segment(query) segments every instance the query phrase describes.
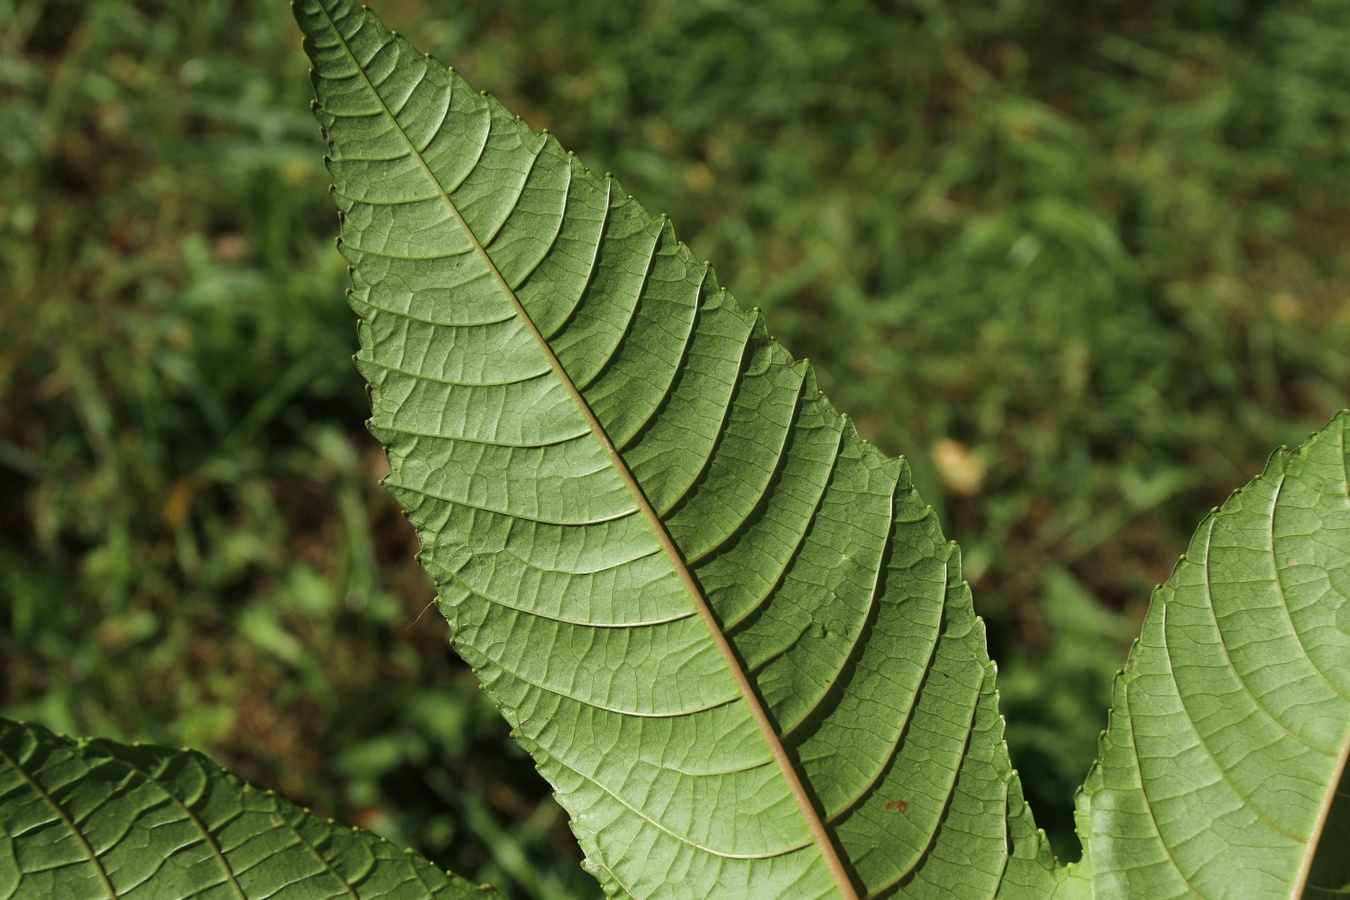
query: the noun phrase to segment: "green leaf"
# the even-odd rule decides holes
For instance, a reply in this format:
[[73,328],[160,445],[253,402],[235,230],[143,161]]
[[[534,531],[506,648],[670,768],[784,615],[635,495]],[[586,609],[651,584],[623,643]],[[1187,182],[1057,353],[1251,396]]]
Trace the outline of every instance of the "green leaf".
[[372,833],[343,827],[300,808],[272,792],[253,789],[199,753],[161,747],[59,737],[40,726],[0,719],[0,897],[38,900],[127,897],[165,898],[322,897],[375,898],[489,898],[501,895],[439,870],[424,858],[402,850]]
[[[1248,756],[1278,767],[1294,758],[1272,750],[1275,728],[1231,724],[1196,625],[1182,628],[1194,645],[1175,658],[1138,649],[1079,813],[1088,838],[1085,865],[1057,868],[1036,828],[1003,743],[993,665],[952,545],[912,486],[907,463],[871,448],[819,392],[809,362],[794,360],[677,239],[666,217],[649,215],[610,178],[587,171],[573,156],[345,0],[297,0],[343,231],[338,245],[352,266],[351,304],[360,316],[358,367],[370,384],[373,432],[389,451],[389,486],[415,526],[454,641],[570,813],[591,870],[611,895],[946,896],[1167,896],[1178,883],[1137,880],[1158,855],[1227,879],[1215,893],[1244,891],[1248,865],[1277,866],[1291,886],[1304,876],[1321,832],[1345,834],[1340,815],[1282,823],[1295,842],[1283,856],[1244,855],[1237,824],[1259,819],[1248,801],[1299,780],[1325,811],[1343,765],[1350,708],[1343,689],[1294,688],[1279,707],[1320,756],[1291,770],[1243,771]],[[1222,615],[1243,623],[1241,676],[1275,680],[1296,675],[1265,622],[1247,621],[1255,557],[1302,592],[1285,618],[1283,644],[1310,647],[1306,670],[1344,665],[1347,526],[1343,415],[1310,445],[1341,448],[1303,492],[1242,526],[1215,583],[1236,585]],[[1138,758],[1119,748],[1156,727],[1168,703],[1148,679],[1167,666],[1179,674],[1181,703],[1214,728],[1223,779],[1236,778],[1237,800],[1223,804],[1166,755],[1193,747],[1164,730]],[[1165,646],[1158,632],[1180,584],[1155,602],[1144,646]],[[1214,864],[1212,841],[1192,841],[1229,815],[1225,863]],[[1152,835],[1140,830],[1162,800],[1168,817]],[[1308,551],[1259,543],[1300,533]],[[1338,871],[1328,857],[1310,868],[1331,885]]]
[[1350,736],[1350,496],[1347,479],[1350,412],[1343,412],[1296,451],[1276,451],[1262,474],[1205,519],[1168,582],[1158,589],[1125,669],[1115,683],[1111,720],[1078,806],[1078,824],[1099,895],[1162,897],[1189,895],[1301,896],[1305,887],[1335,889],[1350,882],[1346,838],[1350,830],[1350,809],[1343,787]]
[[992,895],[1002,879],[1043,886],[1053,869],[1008,762],[982,625],[973,614],[956,553],[911,485],[907,463],[881,455],[821,395],[808,362],[795,360],[767,334],[759,314],[743,312],[661,218],[649,215],[609,178],[586,171],[574,157],[347,2],[297,2],[344,224],[340,247],[354,267],[352,304],[361,317],[359,367],[371,384],[373,433],[387,446],[393,472],[386,481],[415,524],[456,643],[570,812],[591,869],[611,893],[756,891],[760,895],[813,896],[889,889]]

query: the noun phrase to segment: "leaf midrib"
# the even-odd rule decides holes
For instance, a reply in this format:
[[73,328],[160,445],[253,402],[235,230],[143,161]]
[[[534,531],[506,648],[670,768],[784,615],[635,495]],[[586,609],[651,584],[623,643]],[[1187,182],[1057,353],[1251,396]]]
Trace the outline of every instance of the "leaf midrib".
[[412,156],[427,176],[503,292],[508,298],[594,434],[656,537],[709,633],[790,790],[815,843],[841,894],[847,900],[857,900],[851,877],[840,857],[821,817],[805,788],[759,697],[703,594],[657,514],[593,412],[512,289],[490,257],[421,153],[407,135],[360,63],[326,7],[320,2],[319,7],[347,56]]

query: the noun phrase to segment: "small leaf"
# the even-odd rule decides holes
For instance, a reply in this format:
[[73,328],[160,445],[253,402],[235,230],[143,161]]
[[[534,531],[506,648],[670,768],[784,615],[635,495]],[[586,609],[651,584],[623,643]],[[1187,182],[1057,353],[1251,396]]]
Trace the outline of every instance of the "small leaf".
[[403,851],[379,836],[320,818],[269,791],[258,790],[227,773],[201,753],[147,745],[130,746],[105,740],[75,740],[57,736],[40,726],[0,719],[0,897],[38,900],[123,897],[184,898],[344,897],[349,898],[489,898],[501,895],[440,870],[423,857]]

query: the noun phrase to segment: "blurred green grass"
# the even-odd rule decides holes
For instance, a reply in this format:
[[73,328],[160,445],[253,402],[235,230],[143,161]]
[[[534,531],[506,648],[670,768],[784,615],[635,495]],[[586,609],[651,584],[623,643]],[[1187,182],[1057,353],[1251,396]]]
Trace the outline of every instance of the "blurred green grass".
[[[1009,741],[1041,824],[1072,857],[1071,797],[1093,756],[1110,686],[1154,583],[1164,579],[1203,512],[1256,473],[1274,444],[1302,439],[1350,398],[1350,7],[1337,2],[1047,3],[830,2],[583,4],[390,0],[375,7],[386,21],[576,151],[592,169],[614,171],[651,211],[665,211],[746,305],[760,305],[786,346],[818,363],[832,400],[884,449],[910,455],[921,488],[958,541],[1001,669]],[[593,895],[561,814],[465,668],[450,654],[406,525],[376,485],[383,457],[361,427],[367,402],[349,360],[355,340],[303,59],[286,3],[254,1],[0,0],[0,522],[0,711],[67,731],[199,746],[253,781],[424,850],[442,863],[525,896]]]

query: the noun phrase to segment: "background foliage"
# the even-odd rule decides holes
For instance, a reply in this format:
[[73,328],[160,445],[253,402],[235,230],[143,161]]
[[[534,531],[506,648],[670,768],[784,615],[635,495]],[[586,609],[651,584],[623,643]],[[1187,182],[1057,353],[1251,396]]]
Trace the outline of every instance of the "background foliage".
[[[1154,583],[1164,578],[1203,512],[1257,472],[1274,442],[1299,440],[1350,398],[1350,7],[1338,2],[1040,3],[814,1],[595,3],[385,1],[380,16],[603,170],[612,169],[651,211],[664,211],[744,301],[764,307],[779,338],[819,364],[833,402],[886,450],[910,454],[922,490],[957,539],[1001,668],[1009,741],[1041,823],[1071,856],[1070,798],[1093,756],[1110,683]],[[367,403],[347,358],[356,345],[298,39],[286,5],[275,0],[0,0],[0,561],[0,711],[67,731],[199,746],[246,778],[422,849],[440,862],[528,897],[593,894],[560,811],[446,642],[406,524],[375,484],[385,464],[361,426]]]

